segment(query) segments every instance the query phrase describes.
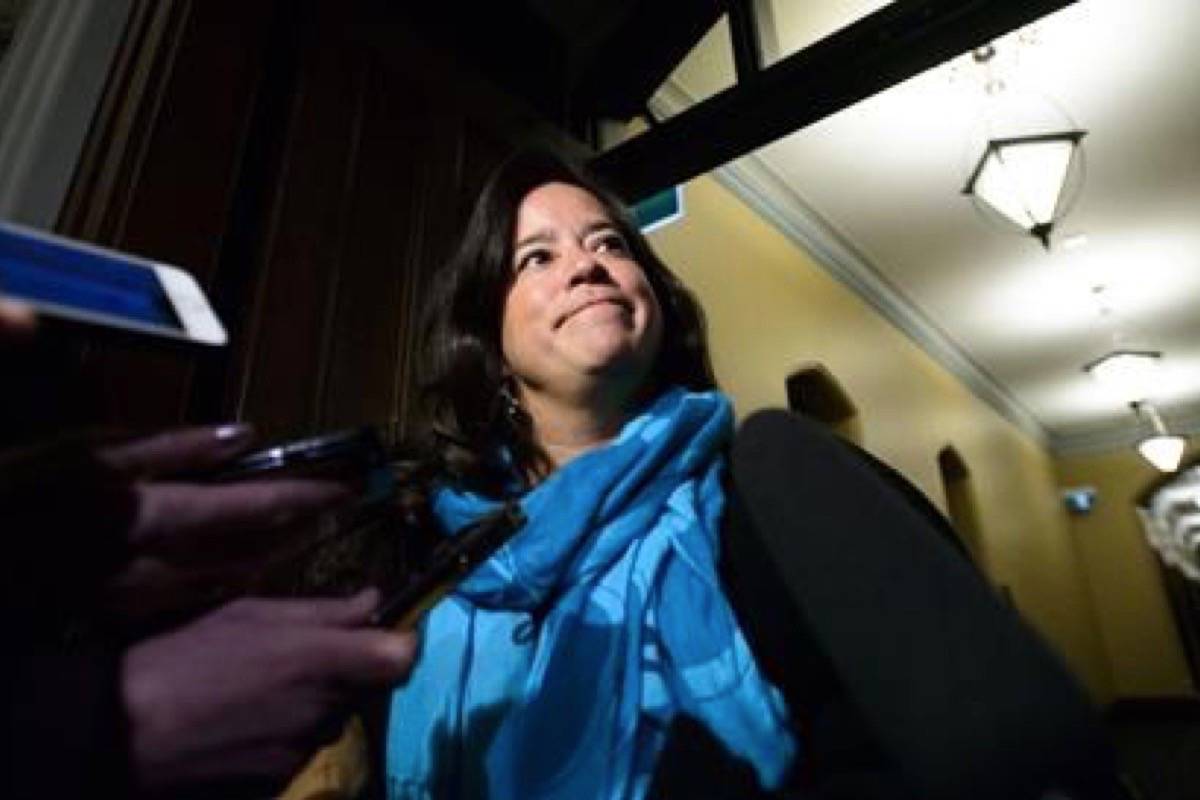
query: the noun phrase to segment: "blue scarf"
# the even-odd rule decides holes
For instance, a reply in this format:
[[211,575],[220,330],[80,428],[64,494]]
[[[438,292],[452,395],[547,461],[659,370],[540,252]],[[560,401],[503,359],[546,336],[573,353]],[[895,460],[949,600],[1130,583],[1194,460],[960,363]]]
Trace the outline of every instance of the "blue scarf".
[[[388,795],[394,800],[417,798],[557,798],[610,800],[644,797],[671,718],[684,712],[703,722],[731,753],[752,765],[765,788],[776,788],[797,752],[782,696],[761,676],[718,582],[715,559],[724,500],[721,451],[733,428],[729,402],[717,392],[694,394],[675,388],[626,425],[616,441],[574,459],[526,495],[521,502],[529,521],[524,529],[428,614],[423,625],[421,656],[407,684],[394,692],[387,743]],[[497,506],[493,500],[447,488],[435,494],[434,512],[448,532],[455,532]]]

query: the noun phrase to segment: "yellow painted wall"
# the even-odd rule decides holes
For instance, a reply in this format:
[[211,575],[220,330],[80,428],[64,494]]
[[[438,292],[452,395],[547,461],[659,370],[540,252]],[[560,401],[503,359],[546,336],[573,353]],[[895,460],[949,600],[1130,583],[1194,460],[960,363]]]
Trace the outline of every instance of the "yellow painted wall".
[[1133,508],[1137,497],[1159,474],[1129,448],[1085,456],[1061,457],[1055,466],[1062,486],[1096,486],[1099,502],[1090,515],[1071,518],[1070,525],[1088,574],[1104,646],[1111,666],[1114,690],[1119,697],[1179,695],[1193,692],[1184,653],[1160,578],[1154,550],[1147,544]]
[[722,387],[731,394],[741,417],[764,406],[786,406],[785,377],[804,363],[819,361],[833,374],[859,410],[864,446],[908,476],[944,510],[945,504],[936,458],[942,447],[952,443],[969,467],[978,504],[988,570],[995,583],[1008,586],[1019,609],[1054,645],[1100,703],[1112,699],[1112,682],[1077,553],[1059,500],[1052,461],[1042,448],[983,402],[854,294],[833,279],[805,253],[716,182],[703,177],[685,186],[686,218],[655,233],[651,237],[658,252],[700,298],[707,312],[714,363]]

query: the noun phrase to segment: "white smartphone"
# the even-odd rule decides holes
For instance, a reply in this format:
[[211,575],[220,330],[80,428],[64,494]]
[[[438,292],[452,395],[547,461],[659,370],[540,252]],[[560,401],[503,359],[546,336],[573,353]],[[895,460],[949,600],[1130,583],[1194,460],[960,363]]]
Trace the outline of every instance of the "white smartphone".
[[227,333],[195,279],[179,268],[5,222],[0,222],[0,295],[27,303],[41,313],[64,319],[217,346],[227,343]]

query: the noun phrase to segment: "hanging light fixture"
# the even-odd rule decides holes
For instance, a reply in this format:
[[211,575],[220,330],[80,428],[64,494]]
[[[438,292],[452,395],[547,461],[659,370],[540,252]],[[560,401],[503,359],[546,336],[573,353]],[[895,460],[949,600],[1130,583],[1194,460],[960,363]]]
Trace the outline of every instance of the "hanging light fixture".
[[[1081,142],[1086,133],[1070,123],[1069,117],[1047,98],[1024,96],[1013,97],[1005,81],[994,73],[992,62],[996,54],[995,46],[990,45],[973,51],[973,60],[986,72],[985,91],[994,102],[1006,97],[1007,106],[997,105],[990,127],[1005,132],[1000,136],[990,130],[963,190],[984,211],[1036,238],[1049,250],[1051,234],[1055,225],[1068,211],[1080,185],[1083,162]],[[1038,120],[1026,119],[1033,105],[1037,106]],[[1046,118],[1047,109],[1054,119]]]
[[1117,350],[1083,366],[1084,371],[1099,383],[1107,388],[1115,398],[1122,402],[1130,403],[1145,400],[1155,377],[1162,354],[1156,351],[1132,350]]
[[1051,233],[1055,224],[1064,214],[1064,189],[1079,152],[1079,143],[1086,132],[1077,130],[989,140],[966,186],[964,191],[1037,239],[1049,250]]
[[1177,470],[1181,461],[1187,441],[1183,436],[1170,434],[1156,409],[1144,401],[1130,403],[1137,415],[1149,420],[1153,433],[1138,442],[1137,449],[1144,459],[1161,472],[1173,472]]

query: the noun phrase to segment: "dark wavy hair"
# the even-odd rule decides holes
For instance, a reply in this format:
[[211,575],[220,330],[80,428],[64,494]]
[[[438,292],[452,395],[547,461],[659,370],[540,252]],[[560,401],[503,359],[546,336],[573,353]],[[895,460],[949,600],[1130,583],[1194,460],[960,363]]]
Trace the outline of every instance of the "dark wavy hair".
[[596,197],[627,242],[633,257],[643,270],[662,310],[663,338],[650,372],[645,395],[653,398],[667,386],[678,385],[697,391],[716,387],[709,359],[703,314],[698,302],[657,256],[617,199],[580,169],[545,151],[520,151],[503,162],[490,177],[477,200],[457,251],[434,276],[423,326],[421,388],[429,423],[426,448],[444,479],[496,495],[512,484],[512,466],[520,476],[546,473],[549,463],[532,438],[530,420],[522,413],[513,413],[501,394],[506,374],[501,344],[502,316],[506,297],[513,279],[513,246],[519,205],[532,190],[554,181],[579,187]]

